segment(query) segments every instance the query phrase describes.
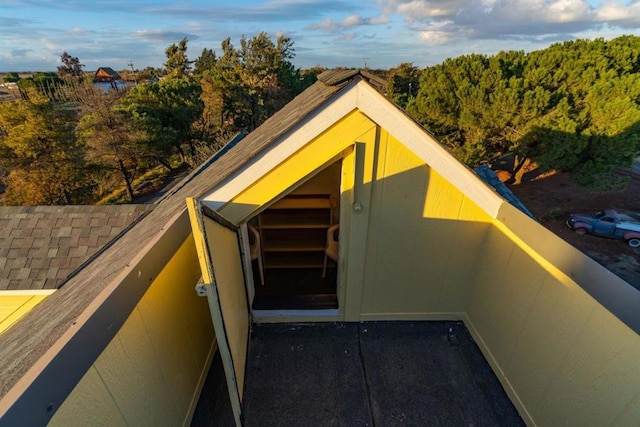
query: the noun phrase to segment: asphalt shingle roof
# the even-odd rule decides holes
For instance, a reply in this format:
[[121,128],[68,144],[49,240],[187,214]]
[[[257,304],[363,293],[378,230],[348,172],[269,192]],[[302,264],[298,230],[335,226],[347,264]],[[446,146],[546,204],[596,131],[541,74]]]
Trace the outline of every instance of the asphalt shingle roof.
[[152,209],[153,205],[113,205],[109,206],[56,206],[0,207],[0,290],[51,289],[58,288],[77,269],[148,211]]

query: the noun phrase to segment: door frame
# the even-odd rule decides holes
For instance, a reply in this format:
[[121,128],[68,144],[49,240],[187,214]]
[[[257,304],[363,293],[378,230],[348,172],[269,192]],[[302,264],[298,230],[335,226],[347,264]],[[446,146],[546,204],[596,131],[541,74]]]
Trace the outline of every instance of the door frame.
[[[302,321],[307,322],[317,322],[344,321],[346,316],[347,278],[347,260],[349,253],[349,225],[353,216],[352,208],[354,203],[354,192],[356,173],[356,151],[355,144],[346,148],[339,154],[299,182],[287,189],[257,211],[256,215],[266,209],[276,201],[290,193],[298,187],[306,182],[326,167],[338,161],[340,162],[339,205],[338,215],[340,226],[339,260],[338,265],[336,292],[338,303],[338,309],[307,310],[303,309],[255,310],[250,307],[252,319],[255,323],[273,323]],[[245,260],[245,265],[251,265],[250,255],[247,248],[244,254]],[[255,280],[247,280],[247,286],[255,286]],[[246,222],[240,225],[246,234]],[[250,296],[253,289],[248,290]]]

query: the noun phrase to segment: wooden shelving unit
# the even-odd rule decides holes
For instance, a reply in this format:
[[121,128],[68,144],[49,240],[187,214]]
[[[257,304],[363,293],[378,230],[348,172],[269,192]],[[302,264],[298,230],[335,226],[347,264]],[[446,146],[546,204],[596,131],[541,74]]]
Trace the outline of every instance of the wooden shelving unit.
[[276,203],[258,216],[258,227],[261,237],[264,268],[321,268],[323,264],[327,230],[332,224],[332,210],[335,205],[330,195],[289,195]]

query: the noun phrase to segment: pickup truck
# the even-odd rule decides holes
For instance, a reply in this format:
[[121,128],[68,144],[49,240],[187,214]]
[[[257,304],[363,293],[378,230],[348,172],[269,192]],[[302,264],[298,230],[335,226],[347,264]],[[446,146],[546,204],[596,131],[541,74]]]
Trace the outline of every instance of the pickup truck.
[[590,234],[617,239],[621,239],[626,241],[630,247],[636,248],[640,247],[640,215],[635,213],[618,211],[611,209],[606,209],[594,214],[588,213],[572,213],[566,223],[568,227],[572,229],[579,234]]

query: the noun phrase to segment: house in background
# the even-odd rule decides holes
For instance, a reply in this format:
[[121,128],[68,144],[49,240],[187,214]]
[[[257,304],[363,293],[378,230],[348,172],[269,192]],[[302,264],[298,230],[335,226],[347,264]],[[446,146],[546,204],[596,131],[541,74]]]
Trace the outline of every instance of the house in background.
[[110,67],[99,67],[95,73],[94,78],[94,82],[111,83],[122,80],[121,76]]
[[[316,83],[258,128],[188,177],[139,222],[0,336],[0,357],[6,362],[0,369],[0,426],[22,424],[189,425],[215,350],[221,354],[234,415],[240,424],[247,345],[252,322],[313,322],[379,320],[461,320],[469,330],[527,425],[635,425],[640,417],[640,327],[639,292],[511,205],[441,147],[433,137],[375,89],[375,81],[364,71],[325,72]],[[324,238],[335,224],[340,227],[337,264],[329,263],[325,281],[318,280],[319,291],[333,293],[316,308],[293,288],[274,296],[264,292],[279,275],[310,274],[322,280]],[[253,255],[257,240],[265,285]]]

